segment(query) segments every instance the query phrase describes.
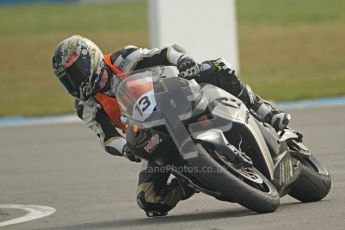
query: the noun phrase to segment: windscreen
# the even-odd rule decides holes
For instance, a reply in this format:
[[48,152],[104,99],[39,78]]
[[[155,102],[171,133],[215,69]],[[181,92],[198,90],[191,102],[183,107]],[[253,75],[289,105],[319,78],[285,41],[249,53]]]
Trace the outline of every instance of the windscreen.
[[141,123],[164,117],[162,112],[170,111],[169,113],[169,117],[176,117],[175,119],[183,120],[191,114],[192,110],[192,104],[194,100],[200,93],[200,88],[194,89],[187,80],[177,77],[176,73],[172,67],[158,66],[119,76],[123,79],[117,88],[116,97],[120,106],[122,114],[134,121]]
[[139,122],[144,122],[153,112],[158,110],[155,94],[165,90],[162,89],[162,84],[161,80],[167,78],[176,77],[176,74],[172,68],[162,66],[158,66],[122,75],[120,78],[124,79],[117,88],[116,97],[120,106],[122,114],[126,116],[132,120]]
[[194,156],[197,152],[190,136],[184,125],[183,121],[191,117],[193,110],[193,106],[201,94],[199,85],[195,82],[194,87],[192,82],[177,76],[170,68],[160,66],[121,76],[122,81],[118,87],[116,95],[118,101],[123,115],[127,116],[129,120],[128,122],[132,122],[142,129],[165,125],[169,133],[183,157],[189,157]]

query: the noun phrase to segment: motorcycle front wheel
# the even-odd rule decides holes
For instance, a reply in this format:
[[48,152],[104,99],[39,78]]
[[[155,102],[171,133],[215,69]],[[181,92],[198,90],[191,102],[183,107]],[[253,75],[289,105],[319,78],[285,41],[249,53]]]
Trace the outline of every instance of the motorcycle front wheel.
[[[276,189],[268,179],[252,166],[234,167],[224,158],[222,159],[221,155],[208,152],[200,143],[196,143],[196,147],[198,151],[198,156],[187,160],[188,164],[195,169],[194,177],[196,177],[213,190],[222,194],[217,199],[225,200],[238,203],[243,206],[258,213],[267,213],[275,211],[279,207],[280,201],[279,195]],[[211,170],[204,170],[206,169],[213,169]]]

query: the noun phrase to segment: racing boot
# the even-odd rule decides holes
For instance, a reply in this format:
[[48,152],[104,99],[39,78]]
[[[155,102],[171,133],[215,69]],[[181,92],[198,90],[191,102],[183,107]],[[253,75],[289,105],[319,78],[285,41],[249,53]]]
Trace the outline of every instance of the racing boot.
[[243,85],[242,91],[240,93],[237,97],[243,101],[247,106],[248,107],[255,112],[258,118],[263,122],[265,122],[269,124],[278,131],[283,129],[288,125],[291,118],[291,115],[281,110],[276,109],[276,108],[266,101],[262,100],[259,96],[255,95],[252,90],[248,85]]

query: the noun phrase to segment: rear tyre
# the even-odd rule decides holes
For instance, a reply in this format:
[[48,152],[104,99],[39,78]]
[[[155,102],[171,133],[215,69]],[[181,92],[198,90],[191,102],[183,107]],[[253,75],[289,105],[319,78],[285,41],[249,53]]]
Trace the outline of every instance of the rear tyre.
[[299,177],[294,184],[292,189],[289,194],[289,195],[298,200],[302,202],[313,202],[318,201],[322,199],[329,193],[331,186],[331,177],[327,169],[321,165],[321,163],[312,156],[306,158],[302,158],[298,159],[301,163],[301,173]]
[[[220,197],[216,198],[238,203],[249,209],[259,213],[267,213],[275,211],[278,207],[280,203],[280,198],[277,191],[270,181],[263,176],[259,171],[252,167],[246,167],[243,174],[239,173],[230,172],[229,168],[228,168],[220,162],[213,159],[210,155],[200,143],[196,143],[196,147],[198,151],[198,157],[187,160],[188,164],[194,168],[197,168],[199,173],[194,174],[194,175],[213,190],[221,193]],[[205,168],[212,168],[212,172],[205,173],[203,172]],[[254,175],[254,180],[247,179],[253,175]],[[258,179],[261,183],[255,183]]]

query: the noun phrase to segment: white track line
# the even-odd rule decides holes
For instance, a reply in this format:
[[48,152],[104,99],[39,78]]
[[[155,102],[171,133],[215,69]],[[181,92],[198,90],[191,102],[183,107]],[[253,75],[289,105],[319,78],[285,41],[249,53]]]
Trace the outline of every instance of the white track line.
[[0,209],[19,209],[24,210],[28,213],[21,217],[19,217],[14,219],[1,222],[0,223],[0,227],[21,223],[41,218],[48,216],[54,213],[55,213],[56,209],[49,207],[45,206],[29,205],[25,205],[5,204],[0,204]]

